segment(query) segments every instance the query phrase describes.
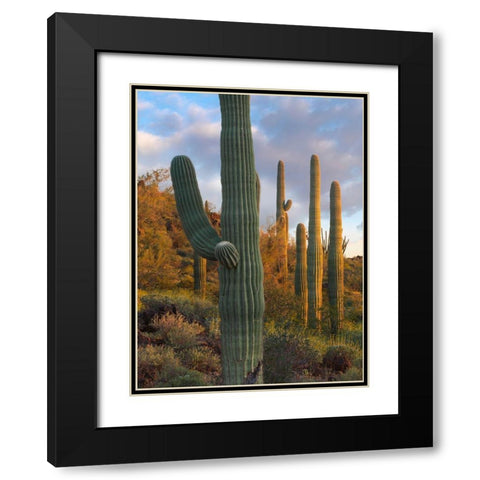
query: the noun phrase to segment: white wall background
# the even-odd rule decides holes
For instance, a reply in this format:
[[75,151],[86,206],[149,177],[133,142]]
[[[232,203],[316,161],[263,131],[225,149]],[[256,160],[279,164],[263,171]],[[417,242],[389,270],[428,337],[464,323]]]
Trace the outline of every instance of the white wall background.
[[[480,76],[478,57],[478,18],[472,1],[441,2],[412,0],[398,2],[345,0],[336,2],[276,0],[267,6],[258,1],[227,2],[219,0],[155,2],[145,0],[105,2],[82,0],[4,2],[0,18],[1,53],[0,148],[1,163],[0,238],[1,305],[0,363],[2,372],[0,418],[0,475],[4,478],[125,478],[132,475],[142,478],[205,479],[274,478],[383,478],[396,479],[472,475],[478,470],[478,398],[474,394],[477,389],[480,326],[477,302],[480,265],[476,242],[480,236],[478,191],[480,186],[479,131],[480,97],[477,92]],[[436,448],[404,451],[307,455],[281,457],[63,469],[55,469],[46,462],[46,73],[46,18],[55,11],[260,22],[385,29],[433,31],[435,35],[435,323],[435,425]]]

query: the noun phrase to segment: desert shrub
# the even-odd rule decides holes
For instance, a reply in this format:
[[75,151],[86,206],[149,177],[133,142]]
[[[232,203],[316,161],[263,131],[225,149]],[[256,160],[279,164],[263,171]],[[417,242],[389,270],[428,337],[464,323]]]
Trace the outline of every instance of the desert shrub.
[[207,346],[213,350],[216,354],[220,355],[221,351],[221,341],[220,322],[221,324],[220,318],[216,317],[206,321],[206,333],[204,337],[204,341]]
[[266,283],[264,287],[265,301],[265,310],[264,317],[266,322],[272,322],[276,324],[291,323],[301,324],[300,316],[301,309],[300,306],[300,299],[294,294],[293,290],[285,290],[285,288],[281,286],[277,286]]
[[174,378],[170,379],[167,386],[174,387],[201,386],[209,385],[209,377],[195,370],[189,370],[185,369],[185,371],[179,375]]
[[363,321],[363,296],[361,292],[351,291],[346,290],[345,293],[344,303],[345,309],[345,319],[353,322],[359,324]]
[[353,362],[352,368],[363,369],[363,358],[360,354],[360,356],[356,357]]
[[[214,384],[216,379],[214,375],[209,375],[194,369],[190,369],[183,365],[181,359],[171,347],[163,345],[156,346],[149,345],[138,348],[138,372],[139,386],[142,388],[177,387],[182,386],[194,386]],[[206,355],[204,355],[204,363],[205,361]],[[211,365],[214,366],[214,360]]]
[[221,364],[219,355],[215,354],[210,348],[203,346],[197,346],[184,351],[181,356],[183,365],[190,369],[197,370],[201,372],[212,374],[215,376],[219,376],[221,371]]
[[[212,385],[220,383],[221,371],[221,365],[219,355],[208,343],[208,335],[202,325],[194,322],[188,322],[182,314],[169,312],[160,316],[155,314],[145,331],[138,331],[138,378],[140,388],[182,387],[187,386]],[[212,328],[211,334],[213,339],[219,321],[212,320],[209,324]]]
[[345,372],[340,374],[335,378],[339,381],[355,381],[362,380],[363,376],[363,372],[361,368],[358,368],[354,366],[350,368]]
[[321,347],[313,342],[306,336],[299,334],[299,331],[278,330],[280,331],[268,331],[264,337],[264,383],[283,383],[305,381],[313,381],[322,374],[322,356]]
[[137,359],[139,363],[146,363],[155,367],[159,370],[168,370],[176,367],[180,365],[180,361],[177,357],[173,348],[169,346],[163,345],[154,346],[152,345],[147,345],[144,347],[138,347]]
[[348,371],[347,370],[352,366],[352,362],[354,358],[354,352],[351,348],[341,345],[329,346],[323,358],[323,363],[326,368],[335,373]]
[[163,345],[154,346],[152,345],[147,345],[144,347],[139,347],[137,353],[139,386],[142,388],[149,388],[154,387],[172,376],[176,375],[178,371],[182,369],[180,360],[175,354],[173,348]]
[[158,368],[154,366],[145,362],[139,362],[137,370],[138,380],[138,386],[141,388],[153,388],[158,380],[159,374]]
[[363,345],[363,334],[362,330],[349,330],[346,328],[340,331],[335,335],[330,335],[327,340],[327,343],[331,346],[338,345],[342,345],[347,346],[355,350],[361,350]]
[[138,289],[137,292],[137,311],[139,311],[143,309],[144,307],[142,302],[142,298],[148,294],[148,292],[144,290],[140,289]]
[[155,329],[154,334],[150,336],[157,340],[176,349],[183,349],[195,346],[197,343],[198,336],[204,332],[204,327],[196,323],[190,323],[186,321],[184,316],[180,314],[167,313],[160,317],[155,315],[150,326]]
[[363,276],[363,258],[360,256],[349,258],[345,258],[344,265],[344,284],[346,290],[353,290],[357,292],[362,292]]
[[182,290],[181,291],[167,292],[160,294],[157,293],[143,296],[142,301],[143,308],[139,313],[139,319],[141,323],[148,325],[155,315],[161,316],[167,313],[181,314],[190,322],[195,322],[203,324],[207,319],[211,318],[218,317],[218,306],[208,300],[202,300],[191,292]]

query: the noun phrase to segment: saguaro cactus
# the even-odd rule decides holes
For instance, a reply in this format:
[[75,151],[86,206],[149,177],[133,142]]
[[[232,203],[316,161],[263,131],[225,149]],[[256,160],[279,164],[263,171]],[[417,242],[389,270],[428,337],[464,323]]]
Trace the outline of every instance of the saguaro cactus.
[[320,201],[321,177],[319,159],[317,155],[312,155],[310,166],[310,194],[309,213],[308,236],[307,261],[308,297],[308,327],[321,329],[322,286],[323,268],[323,257],[321,231],[321,205]]
[[185,232],[196,251],[205,258],[219,261],[219,308],[221,320],[222,367],[225,385],[263,383],[263,351],[262,344],[264,302],[263,289],[263,270],[259,246],[258,194],[250,119],[250,98],[246,95],[219,95],[222,120],[221,140],[222,226],[222,240],[210,224],[201,204],[201,199],[193,167],[188,157],[180,156],[172,160],[171,173],[177,207]]
[[194,262],[193,266],[194,270],[194,291],[200,298],[204,299],[206,294],[206,264],[207,260],[199,255],[194,251]]
[[341,327],[344,317],[344,266],[342,230],[342,216],[341,191],[339,182],[335,181],[331,183],[330,194],[330,238],[328,252],[328,285],[329,299],[331,310],[331,333],[336,334]]
[[304,225],[301,223],[297,225],[296,232],[296,256],[295,279],[295,294],[299,297],[300,305],[300,316],[305,325],[307,325],[308,303],[307,274],[306,234],[306,230]]
[[288,263],[287,259],[288,239],[288,216],[287,211],[291,208],[292,202],[290,199],[285,202],[285,171],[284,162],[280,160],[277,167],[277,186],[276,209],[277,238],[279,246],[279,266],[282,281],[286,284],[288,277]]
[[[194,262],[193,266],[194,272],[194,291],[200,298],[205,299],[206,293],[207,262],[206,258],[202,257],[194,250]],[[207,214],[209,213],[208,208],[208,201],[205,201],[204,207]]]

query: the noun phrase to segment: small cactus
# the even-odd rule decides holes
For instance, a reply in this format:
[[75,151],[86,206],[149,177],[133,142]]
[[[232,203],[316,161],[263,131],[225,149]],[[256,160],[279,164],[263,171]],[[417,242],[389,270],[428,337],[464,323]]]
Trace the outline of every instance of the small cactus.
[[331,310],[330,328],[332,334],[336,334],[341,327],[344,317],[344,267],[343,246],[345,243],[342,239],[342,215],[341,192],[339,182],[335,181],[331,183],[330,196],[330,238],[328,252],[328,291]]
[[308,236],[307,261],[308,299],[308,327],[320,330],[321,326],[322,290],[323,264],[323,257],[321,231],[321,206],[320,202],[321,176],[319,160],[318,155],[312,155],[310,167],[310,194],[309,213]]
[[300,307],[300,317],[305,326],[307,325],[308,305],[307,273],[306,235],[306,230],[304,225],[301,223],[297,225],[296,232],[296,256],[295,279],[295,294],[299,297]]
[[288,258],[287,254],[288,246],[288,228],[289,228],[287,211],[291,208],[292,202],[290,199],[285,202],[285,171],[284,162],[280,160],[277,167],[277,185],[276,208],[277,236],[279,247],[279,269],[281,274],[280,277],[285,286],[288,279]]
[[[206,258],[202,257],[194,250],[194,262],[193,266],[194,274],[194,291],[200,298],[205,299],[206,293],[207,262]],[[205,201],[204,207],[206,212],[209,216],[209,208],[208,201]]]

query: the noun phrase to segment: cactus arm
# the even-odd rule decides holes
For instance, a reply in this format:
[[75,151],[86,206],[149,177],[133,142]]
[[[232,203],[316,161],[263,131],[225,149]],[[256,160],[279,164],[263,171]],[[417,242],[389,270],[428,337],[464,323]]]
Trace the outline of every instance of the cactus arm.
[[292,205],[292,201],[291,199],[287,199],[289,200],[283,202],[283,209],[286,213],[291,207]]
[[229,246],[230,254],[227,261],[222,255],[219,259],[215,254],[216,247],[222,240],[210,223],[208,217],[205,212],[196,177],[195,171],[192,163],[187,156],[177,156],[172,160],[170,169],[177,209],[186,235],[196,252],[201,256],[209,260],[218,260],[228,268],[232,268],[236,266],[235,258],[238,258],[238,253],[233,245]]

